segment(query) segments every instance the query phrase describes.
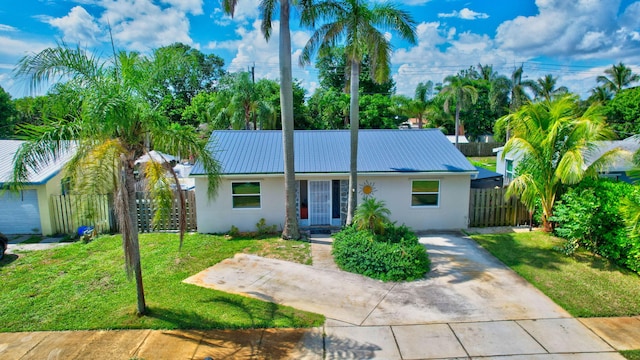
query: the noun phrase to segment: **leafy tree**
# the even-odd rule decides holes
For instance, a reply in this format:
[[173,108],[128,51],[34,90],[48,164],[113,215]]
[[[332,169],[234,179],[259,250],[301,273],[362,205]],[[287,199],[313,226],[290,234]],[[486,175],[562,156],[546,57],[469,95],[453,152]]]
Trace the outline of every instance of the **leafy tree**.
[[460,115],[461,109],[465,108],[471,104],[476,104],[478,97],[478,91],[471,83],[468,77],[449,75],[444,80],[446,84],[438,94],[444,98],[444,108],[445,112],[450,112],[451,104],[455,102],[455,145],[457,149],[459,146],[458,139],[461,126],[460,119]]
[[394,110],[394,103],[391,97],[383,94],[374,94],[372,95],[362,95],[359,100],[360,116],[361,117],[360,122],[361,127],[367,129],[397,129],[400,124],[403,120],[396,116],[397,114]]
[[[213,54],[205,54],[185,44],[179,43],[174,44],[156,49],[153,54],[147,66],[151,69],[151,75],[149,83],[149,94],[153,103],[160,107],[161,111],[174,122],[188,124],[181,116],[184,110],[198,93],[213,90],[216,83],[224,74],[224,60]],[[198,124],[190,123],[190,125],[197,126]]]
[[[60,157],[63,151],[75,146],[78,151],[66,167],[73,180],[74,189],[79,192],[111,192],[114,197],[118,225],[122,235],[127,275],[135,277],[137,293],[137,313],[144,314],[146,310],[137,228],[134,167],[135,160],[150,150],[151,144],[156,150],[174,154],[197,154],[208,174],[209,186],[209,195],[214,195],[218,182],[219,166],[206,148],[206,142],[199,139],[192,128],[170,123],[149,101],[146,93],[150,75],[145,61],[135,53],[120,53],[112,66],[78,48],[56,47],[22,58],[16,70],[18,76],[28,78],[34,87],[53,79],[68,79],[67,85],[73,88],[81,104],[81,114],[67,121],[46,120],[43,125],[30,125],[25,127],[24,136],[30,139],[16,153],[12,188],[20,188],[27,179],[28,169],[34,170]],[[152,161],[143,168],[141,175],[149,179],[151,194],[158,209],[157,216],[171,203],[172,192],[166,175],[167,171],[177,184],[177,178],[169,165]],[[181,244],[186,226],[184,212],[180,214],[180,240]],[[183,194],[178,191],[180,203],[184,207]]]
[[[306,0],[295,1],[279,0],[279,12],[276,8],[276,1],[263,1],[260,7],[262,18],[261,30],[267,42],[270,38],[272,29],[272,20],[275,12],[280,14],[279,41],[280,87],[281,120],[282,126],[285,187],[285,221],[282,235],[283,239],[299,239],[300,235],[297,217],[296,194],[296,185],[294,163],[294,138],[293,134],[294,124],[293,81],[292,75],[291,58],[290,11],[291,5],[297,6],[303,11],[311,6],[310,1]],[[238,0],[223,0],[222,4],[225,12],[233,16]]]
[[[377,3],[372,6],[367,2],[356,0],[324,0],[313,5],[313,11],[319,18],[323,18],[328,22],[317,28],[303,49],[300,59],[301,65],[310,63],[312,54],[318,49],[322,51],[327,48],[334,47],[339,41],[344,40],[347,63],[350,67],[350,125],[351,133],[349,190],[348,207],[346,223],[351,225],[357,202],[357,165],[359,114],[359,82],[363,60],[368,55],[371,66],[369,75],[373,81],[379,84],[389,80],[391,47],[390,41],[379,28],[391,30],[398,32],[401,38],[415,44],[415,23],[408,12],[401,10],[395,5],[387,3]],[[314,25],[315,18],[303,18],[305,25]]]
[[545,231],[551,231],[551,224],[549,220],[552,215],[556,198],[562,184],[575,184],[587,176],[595,176],[613,155],[617,154],[617,150],[608,152],[588,164],[584,154],[595,147],[595,142],[612,138],[613,134],[606,125],[602,106],[593,105],[582,114],[578,112],[579,106],[577,97],[568,95],[554,100],[526,104],[519,110],[500,119],[499,122],[509,121],[513,130],[513,136],[505,145],[504,154],[516,152],[524,155],[517,168],[517,176],[509,185],[506,196],[517,196],[532,212],[538,202],[542,206],[542,223]]
[[620,62],[618,65],[613,64],[611,68],[605,70],[605,75],[601,75],[597,77],[597,82],[614,94],[636,82],[640,81],[640,75],[633,73],[632,69]]
[[606,104],[606,111],[607,121],[611,126],[613,130],[617,132],[620,137],[626,137],[640,133],[640,87],[634,87],[636,88],[624,89],[616,93],[615,97]]
[[466,108],[461,110],[460,117],[464,119],[464,123],[465,133],[470,140],[474,140],[483,135],[493,133],[493,127],[495,122],[502,114],[495,111],[492,106],[490,97],[491,93],[491,83],[483,79],[478,80],[471,80],[470,83],[476,90],[478,95],[476,102],[468,104]]
[[15,119],[16,109],[14,104],[11,99],[11,95],[5,91],[1,86],[0,88],[0,138],[7,138],[13,135],[13,128]]
[[309,116],[312,120],[311,129],[343,129],[347,128],[349,121],[349,96],[342,91],[331,88],[327,89],[323,88],[318,88],[307,102],[309,109]]
[[391,211],[387,208],[384,201],[373,198],[366,198],[357,208],[354,217],[354,224],[358,230],[368,230],[375,234],[379,234],[384,232],[385,224],[390,222],[389,218],[391,215]]
[[[315,66],[318,70],[321,87],[327,89],[331,88],[340,91],[348,92],[350,87],[349,70],[348,62],[344,47],[339,46],[323,49],[319,52]],[[395,87],[395,83],[393,79],[389,78],[380,83],[374,81],[371,72],[371,58],[366,53],[363,57],[359,79],[360,91],[364,94],[390,94],[394,92]]]
[[418,121],[418,128],[423,129],[423,122],[427,114],[430,107],[430,100],[433,94],[433,84],[430,80],[424,83],[420,83],[416,86],[414,98],[412,99],[402,99],[399,112],[410,118],[416,118]]

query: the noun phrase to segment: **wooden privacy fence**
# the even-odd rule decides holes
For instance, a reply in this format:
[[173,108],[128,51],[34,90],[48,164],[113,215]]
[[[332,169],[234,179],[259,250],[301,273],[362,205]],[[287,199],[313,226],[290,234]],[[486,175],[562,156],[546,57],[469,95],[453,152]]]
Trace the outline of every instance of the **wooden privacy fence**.
[[[50,203],[51,214],[54,232],[62,234],[75,234],[79,226],[94,226],[99,233],[117,232],[113,204],[108,195],[52,195]],[[137,223],[139,232],[164,231],[178,230],[179,208],[178,195],[174,194],[173,205],[165,221],[154,228],[152,224],[154,209],[150,196],[145,192],[136,192],[137,212]],[[187,231],[197,231],[196,216],[195,191],[183,191],[185,200]]]
[[476,227],[501,226],[517,226],[529,223],[529,213],[525,206],[515,197],[505,200],[505,196],[506,189],[501,188],[497,189],[471,189],[469,207],[469,227]]
[[499,143],[493,142],[489,143],[479,142],[471,142],[469,143],[459,143],[459,150],[466,156],[474,157],[487,156],[494,156],[493,149],[500,147],[504,145],[504,143]]

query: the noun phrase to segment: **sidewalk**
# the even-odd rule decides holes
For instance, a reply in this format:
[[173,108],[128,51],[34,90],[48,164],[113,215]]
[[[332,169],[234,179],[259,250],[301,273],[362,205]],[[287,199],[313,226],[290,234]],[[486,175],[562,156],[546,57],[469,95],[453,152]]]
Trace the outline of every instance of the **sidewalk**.
[[[419,318],[430,314],[405,317],[406,322],[379,324],[383,319],[393,318],[394,309],[386,309],[387,317],[377,317],[374,325],[362,325],[375,317],[372,310],[365,314],[356,316],[363,309],[362,304],[353,308],[335,309],[323,327],[308,329],[274,329],[195,331],[161,331],[149,330],[10,333],[0,333],[0,358],[5,359],[201,359],[339,359],[477,359],[624,359],[616,350],[640,349],[640,317],[575,319],[563,316],[540,318],[489,318],[482,321],[454,321],[424,322]],[[314,264],[310,271],[333,274],[334,284],[350,284],[351,278],[356,275],[340,272],[330,257],[330,238],[314,237],[311,244]],[[251,286],[266,286],[266,282],[279,280],[277,271],[269,269],[266,275],[251,281]],[[454,279],[458,282],[466,281],[466,286],[475,286],[473,281],[457,275]],[[378,310],[384,301],[375,299],[369,305]],[[392,294],[391,289],[380,296],[386,301]],[[403,308],[411,308],[412,304],[410,297]],[[442,245],[437,251],[444,253],[446,248]],[[443,279],[450,279],[444,274],[438,274]],[[437,312],[438,303],[430,312]],[[435,270],[442,272],[447,269],[440,267]],[[282,264],[270,263],[276,268]],[[332,312],[330,306],[323,311]],[[352,319],[348,323],[339,319]],[[454,309],[463,312],[471,309]],[[467,266],[469,273],[475,271]],[[461,286],[457,282],[450,286]]]

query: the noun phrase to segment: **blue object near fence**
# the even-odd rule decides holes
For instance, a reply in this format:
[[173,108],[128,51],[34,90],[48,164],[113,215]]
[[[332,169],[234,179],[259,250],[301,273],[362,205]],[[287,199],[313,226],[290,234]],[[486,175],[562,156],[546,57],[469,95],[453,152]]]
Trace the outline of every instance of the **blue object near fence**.
[[90,235],[94,230],[94,227],[92,226],[80,226],[78,229],[78,236]]

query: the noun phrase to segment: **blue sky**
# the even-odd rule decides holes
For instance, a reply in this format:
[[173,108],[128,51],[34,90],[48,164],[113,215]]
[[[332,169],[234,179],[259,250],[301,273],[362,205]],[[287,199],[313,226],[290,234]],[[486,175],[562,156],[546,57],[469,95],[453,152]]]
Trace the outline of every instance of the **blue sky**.
[[[429,80],[440,82],[446,76],[473,65],[490,64],[500,73],[507,75],[517,66],[524,64],[525,76],[533,80],[550,73],[559,78],[559,83],[584,96],[596,85],[595,78],[614,63],[622,61],[640,74],[640,1],[621,0],[408,0],[396,2],[410,12],[418,24],[417,29],[418,44],[412,45],[399,41],[390,33],[395,50],[392,59],[392,74],[397,84],[397,92],[411,95],[417,83]],[[259,28],[258,0],[239,0],[235,17],[231,19],[220,11],[220,0],[4,0],[0,6],[0,85],[15,97],[31,95],[24,81],[12,77],[12,70],[20,57],[64,41],[109,56],[110,52],[108,29],[110,24],[117,49],[147,53],[156,48],[176,42],[186,43],[206,53],[214,53],[224,58],[228,71],[244,70],[255,63],[256,77],[278,78],[278,40],[277,21],[270,43],[265,42]],[[293,75],[311,92],[317,87],[317,72],[313,66],[302,68],[295,66]],[[294,27],[292,31],[293,60],[296,65],[298,54],[311,34],[311,30]]]

